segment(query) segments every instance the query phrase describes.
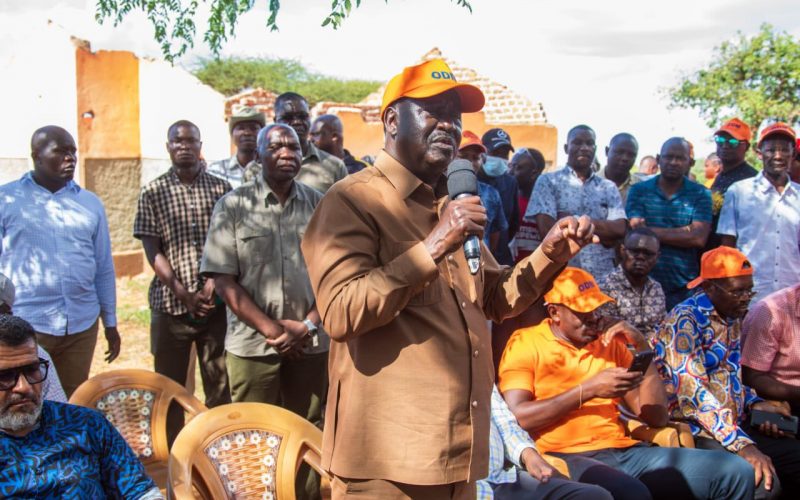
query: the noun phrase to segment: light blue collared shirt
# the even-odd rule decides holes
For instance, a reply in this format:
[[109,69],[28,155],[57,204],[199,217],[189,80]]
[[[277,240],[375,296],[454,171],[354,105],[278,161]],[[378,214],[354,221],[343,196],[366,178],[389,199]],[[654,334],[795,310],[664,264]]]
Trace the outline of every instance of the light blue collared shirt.
[[29,322],[37,332],[53,335],[73,334],[89,329],[100,315],[106,327],[116,326],[116,306],[115,277],[107,218],[102,203],[96,195],[82,188],[72,181],[59,191],[52,193],[34,181],[29,171],[19,180],[0,186],[0,271],[11,279],[16,289],[14,313]]

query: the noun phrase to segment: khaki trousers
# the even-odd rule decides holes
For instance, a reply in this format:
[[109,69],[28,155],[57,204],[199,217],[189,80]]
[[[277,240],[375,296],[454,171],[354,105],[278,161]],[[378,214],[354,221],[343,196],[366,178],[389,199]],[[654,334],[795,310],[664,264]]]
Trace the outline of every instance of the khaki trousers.
[[461,482],[441,485],[412,485],[377,479],[351,479],[334,476],[331,482],[332,500],[350,499],[411,500],[472,500],[476,498],[476,483]]
[[93,325],[85,331],[63,336],[40,333],[36,333],[38,344],[50,354],[65,393],[68,399],[81,383],[88,379],[98,335],[98,324],[96,320]]

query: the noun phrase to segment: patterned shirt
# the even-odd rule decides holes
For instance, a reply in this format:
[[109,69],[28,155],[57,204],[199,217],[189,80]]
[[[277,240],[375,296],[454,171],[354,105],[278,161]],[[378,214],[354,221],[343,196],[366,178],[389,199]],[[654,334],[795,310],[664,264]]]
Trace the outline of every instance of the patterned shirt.
[[[622,184],[617,187],[619,191],[623,204],[626,202],[628,193],[631,186],[646,179],[643,175],[637,172],[630,174],[626,180]],[[598,171],[597,175],[612,182],[615,182],[608,177],[607,178],[606,171],[607,167],[603,167],[600,171]]]
[[143,466],[117,430],[97,411],[82,407],[48,401],[44,401],[38,426],[24,437],[16,437],[0,432],[0,498],[80,498],[85,499],[108,498],[141,499],[163,498],[155,484],[146,474]]
[[[243,183],[243,178],[248,167],[252,164],[257,162],[253,161],[244,166],[239,163],[237,155],[234,155],[230,158],[216,161],[208,165],[207,172],[210,174],[227,181],[234,189]],[[261,168],[256,163],[256,168]]]
[[527,210],[530,198],[520,194],[518,198],[520,209],[519,228],[514,238],[509,244],[516,263],[532,253],[541,243],[542,239],[535,220],[524,219],[524,215]]
[[800,283],[790,287],[771,294],[751,307],[743,323],[742,332],[743,336],[742,363],[750,368],[767,373],[777,381],[800,388]]
[[487,247],[490,247],[490,235],[499,232],[507,232],[508,228],[508,223],[505,217],[500,196],[496,189],[489,185],[478,181],[479,195],[481,203],[486,210],[487,220],[486,227],[484,233],[484,242]]
[[660,284],[654,280],[648,277],[642,290],[638,290],[632,286],[622,269],[617,269],[610,274],[602,278],[598,283],[599,287],[617,302],[610,306],[615,315],[625,320],[637,328],[648,338],[652,338],[666,315],[666,307],[665,296]]
[[102,202],[96,195],[82,188],[73,181],[54,193],[39,185],[29,171],[21,179],[0,187],[0,272],[8,277],[16,286],[15,314],[25,318],[37,332],[61,336],[87,331],[101,317],[106,328],[116,326],[116,299],[115,276],[107,218]]
[[[495,385],[492,390],[491,404],[490,438],[489,461],[489,475],[484,479],[477,481],[477,500],[490,500],[494,497],[491,483],[496,485],[517,482],[517,468],[522,467],[520,459],[523,451],[527,448],[535,448],[535,444],[527,432],[520,427],[515,417],[503,399]],[[506,461],[513,465],[505,468]]]
[[[321,193],[295,181],[284,206],[261,176],[253,182],[243,185],[222,198],[214,210],[200,269],[203,274],[212,273],[232,275],[263,312],[275,320],[285,319],[302,321],[316,304],[300,244],[315,208],[322,197]],[[225,340],[226,351],[240,357],[258,357],[278,353],[266,343],[263,335],[237,317],[228,309],[227,334]],[[328,352],[330,339],[320,326],[317,346],[308,346],[303,350],[307,353]]]
[[[534,220],[537,214],[548,215],[557,221],[563,214],[576,216],[587,215],[594,220],[612,220],[625,219],[626,215],[617,186],[612,182],[592,172],[586,181],[582,181],[571,167],[566,166],[556,171],[543,174],[537,179],[525,216],[529,220]],[[614,249],[597,244],[585,246],[571,261],[569,265],[584,269],[598,279],[612,272],[614,268]]]
[[754,267],[754,289],[757,293],[753,301],[757,301],[774,292],[800,282],[800,184],[789,182],[780,194],[764,175],[762,174],[755,177],[743,180],[732,185],[727,192],[717,228],[717,234],[736,236],[736,247],[746,255]]
[[[313,143],[309,142],[307,152],[303,157],[300,171],[295,178],[295,182],[300,182],[324,194],[336,182],[346,177],[348,173],[346,166],[342,160],[316,147]],[[247,166],[243,181],[248,182],[261,175],[261,165],[255,161]]]
[[[155,179],[143,188],[140,195],[134,225],[134,238],[149,236],[160,238],[164,254],[174,270],[176,277],[191,294],[200,290],[204,284],[199,272],[203,248],[213,209],[217,201],[232,188],[229,183],[201,170],[191,185],[182,184],[173,166],[169,171]],[[150,309],[174,315],[188,314],[186,307],[156,275],[151,282],[149,293]]]
[[[628,196],[626,211],[630,219],[643,218],[647,227],[664,228],[673,228],[687,226],[696,221],[711,223],[711,198],[708,190],[698,183],[685,179],[679,191],[669,199],[658,186],[660,175],[631,186]],[[678,247],[662,243],[658,260],[651,274],[653,278],[661,284],[664,292],[668,294],[685,289],[686,284],[699,275],[698,249]]]
[[724,320],[716,311],[708,296],[701,291],[673,308],[655,337],[655,349],[658,368],[664,382],[669,401],[669,407],[673,419],[688,422],[695,436],[704,431],[733,453],[754,442],[738,425],[744,420],[746,410],[755,402],[761,401],[753,390],[743,384],[741,377],[741,320]]

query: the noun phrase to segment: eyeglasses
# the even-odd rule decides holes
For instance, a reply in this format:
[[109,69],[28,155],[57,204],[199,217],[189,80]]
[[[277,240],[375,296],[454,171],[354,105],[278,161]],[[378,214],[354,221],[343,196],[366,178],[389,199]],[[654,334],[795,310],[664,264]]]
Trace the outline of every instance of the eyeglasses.
[[41,358],[36,362],[28,365],[2,370],[0,370],[0,390],[5,391],[11,390],[17,385],[20,375],[23,375],[28,383],[32,385],[38,384],[44,381],[47,377],[50,362]]
[[757,293],[751,289],[747,290],[742,290],[734,292],[726,289],[712,281],[708,281],[710,284],[727,295],[737,300],[742,301],[750,301]]
[[747,142],[732,137],[728,138],[721,136],[715,136],[714,139],[715,143],[721,146],[728,144],[732,148],[736,148],[742,143]]

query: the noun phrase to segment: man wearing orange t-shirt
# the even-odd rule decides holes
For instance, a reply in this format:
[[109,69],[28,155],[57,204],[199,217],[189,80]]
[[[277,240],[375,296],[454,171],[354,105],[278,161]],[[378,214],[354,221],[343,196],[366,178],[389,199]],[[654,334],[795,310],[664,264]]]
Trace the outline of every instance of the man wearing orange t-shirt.
[[640,332],[626,323],[619,322],[608,328],[610,321],[600,314],[599,307],[614,300],[601,292],[592,276],[584,270],[567,267],[555,281],[552,288],[544,297],[549,318],[534,327],[518,330],[509,340],[499,367],[499,389],[522,427],[536,440],[538,449],[564,459],[569,467],[571,479],[599,485],[611,492],[615,499],[682,498],[752,498],[754,489],[753,470],[746,461],[732,454],[690,449],[653,447],[626,436],[617,405],[622,402],[643,421],[654,428],[667,424],[666,392],[653,364],[644,373],[627,371],[634,357],[625,344],[631,344],[637,352],[651,350],[650,345]]

